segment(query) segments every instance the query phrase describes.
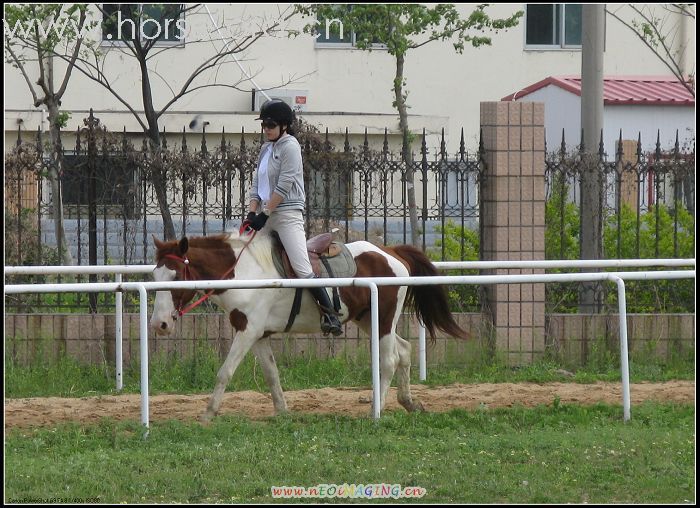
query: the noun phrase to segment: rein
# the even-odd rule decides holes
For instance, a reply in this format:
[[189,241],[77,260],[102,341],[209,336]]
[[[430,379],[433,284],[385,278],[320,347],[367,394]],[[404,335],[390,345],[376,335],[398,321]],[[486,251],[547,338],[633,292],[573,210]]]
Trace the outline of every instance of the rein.
[[[166,254],[164,257],[178,261],[183,263],[182,277],[184,281],[191,280],[200,280],[192,273],[195,271],[193,267],[190,267],[190,261],[186,253],[182,257],[172,254]],[[211,289],[196,301],[183,309],[181,303],[176,310],[179,318],[180,317],[198,306],[208,299],[213,294],[215,290]],[[253,231],[251,235],[249,232],[250,239],[246,243],[234,260],[233,264],[230,269],[225,272],[219,279],[220,280],[226,279],[234,270],[242,254],[255,237],[257,231]],[[241,231],[245,230],[242,226]]]

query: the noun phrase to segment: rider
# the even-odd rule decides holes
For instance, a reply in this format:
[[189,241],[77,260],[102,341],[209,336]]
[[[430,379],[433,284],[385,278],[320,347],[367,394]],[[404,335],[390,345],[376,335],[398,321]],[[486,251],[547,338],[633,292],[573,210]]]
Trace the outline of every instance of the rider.
[[[260,115],[257,119],[262,120],[262,126],[268,141],[262,145],[258,161],[258,166],[253,178],[249,194],[250,201],[247,219],[251,227],[257,231],[266,225],[269,230],[277,232],[296,274],[300,278],[314,278],[307,251],[304,224],[305,195],[301,149],[292,129],[295,116],[290,106],[280,99],[270,99],[261,106]],[[331,303],[326,289],[321,287],[309,288],[322,311],[321,329],[324,334],[340,335],[342,331],[338,317],[333,313]]]

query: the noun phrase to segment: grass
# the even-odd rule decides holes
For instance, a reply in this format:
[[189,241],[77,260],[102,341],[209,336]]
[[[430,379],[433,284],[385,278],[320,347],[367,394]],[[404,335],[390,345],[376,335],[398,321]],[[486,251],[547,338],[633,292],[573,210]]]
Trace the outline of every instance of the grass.
[[[547,358],[518,368],[511,367],[496,359],[490,359],[477,350],[468,350],[460,355],[449,355],[456,364],[435,366],[429,365],[426,385],[443,385],[455,383],[544,382],[568,382],[591,383],[598,381],[620,381],[620,366],[618,356],[607,351],[597,352],[595,348],[587,365],[574,367]],[[20,365],[5,355],[5,396],[10,398],[55,396],[76,397],[115,393],[115,373],[113,365],[85,365],[63,354],[56,360],[37,362],[29,366]],[[354,359],[305,357],[277,355],[281,384],[285,390],[342,386],[367,387],[371,385],[370,361],[367,354],[361,353]],[[150,393],[210,393],[213,389],[216,376],[222,362],[216,352],[208,346],[201,344],[190,358],[180,358],[162,353],[149,358]],[[695,364],[692,351],[663,361],[650,354],[630,354],[630,377],[632,382],[646,381],[657,382],[678,379],[695,379]],[[228,391],[251,390],[266,392],[267,388],[260,368],[252,355],[247,355],[229,383]],[[140,393],[140,373],[138,360],[124,366],[124,393]],[[412,383],[419,383],[417,364],[411,369]],[[570,369],[573,376],[567,376],[561,369]]]
[[[361,485],[383,483],[426,488],[424,498],[384,501],[432,503],[694,503],[694,406],[654,403],[635,404],[633,420],[622,424],[620,406],[600,404],[593,406],[564,405],[555,397],[549,405],[532,408],[457,410],[446,413],[408,414],[402,411],[384,413],[381,420],[328,415],[291,415],[261,420],[232,416],[217,417],[209,428],[193,422],[154,421],[146,441],[139,422],[104,420],[96,425],[65,424],[43,429],[8,429],[5,438],[5,500],[9,502],[195,503],[366,502],[370,499],[272,499],[271,486]],[[587,366],[575,368],[547,359],[515,369],[473,350],[451,358],[460,365],[429,367],[427,385],[487,382],[569,382],[620,381],[617,355],[594,347]],[[88,366],[64,356],[22,367],[5,356],[5,397],[90,396],[115,393],[113,367],[106,365]],[[284,390],[332,386],[371,386],[370,361],[365,353],[356,359],[277,356],[281,379]],[[150,393],[211,393],[221,361],[215,351],[202,345],[190,359],[160,354],[150,358]],[[662,381],[670,379],[695,379],[693,355],[679,356],[663,361],[642,353],[631,355],[631,381]],[[227,389],[267,391],[261,370],[248,354]],[[139,393],[139,364],[125,365],[124,392]],[[573,378],[561,375],[562,366],[574,371]],[[412,381],[419,382],[415,366]]]
[[[427,492],[422,499],[406,500],[427,503],[675,503],[694,502],[694,407],[685,405],[646,403],[635,406],[635,418],[628,424],[621,423],[619,407],[603,405],[588,407],[564,405],[555,400],[551,405],[429,414],[386,413],[380,421],[339,416],[296,415],[253,421],[233,416],[217,418],[210,427],[174,421],[155,422],[146,441],[137,422],[104,421],[98,425],[84,426],[69,424],[47,429],[8,431],[5,438],[5,500],[11,502],[25,499],[97,499],[101,503],[181,502],[186,503],[282,502],[271,497],[271,486],[300,486],[384,483],[423,487]],[[323,499],[324,502],[367,502],[367,499]]]

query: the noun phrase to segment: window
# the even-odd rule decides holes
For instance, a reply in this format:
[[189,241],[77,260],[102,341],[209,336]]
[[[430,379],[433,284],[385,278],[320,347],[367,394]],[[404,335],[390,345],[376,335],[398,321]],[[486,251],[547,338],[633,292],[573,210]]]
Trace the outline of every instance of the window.
[[561,48],[581,48],[582,4],[526,4],[526,25],[525,44],[526,48],[538,49]]
[[133,41],[138,34],[143,44],[155,40],[157,45],[174,44],[183,44],[185,36],[186,29],[182,4],[103,4],[102,41],[108,43],[117,43],[125,41]]
[[[140,211],[137,170],[135,163],[123,155],[111,155],[105,158],[97,157],[95,174],[96,190],[96,204],[100,211],[104,211],[109,218],[116,218],[124,216],[129,219],[134,219]],[[89,185],[88,168],[89,161],[87,155],[83,154],[67,153],[64,157],[64,169],[62,190],[64,207],[64,213],[67,218],[87,217],[89,201],[88,194]]]

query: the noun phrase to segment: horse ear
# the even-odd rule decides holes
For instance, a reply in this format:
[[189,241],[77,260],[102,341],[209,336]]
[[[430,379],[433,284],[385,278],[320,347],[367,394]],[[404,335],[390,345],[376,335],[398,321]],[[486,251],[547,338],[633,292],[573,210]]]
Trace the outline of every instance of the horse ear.
[[183,237],[180,241],[178,247],[179,245],[180,254],[183,255],[187,252],[188,248],[188,241],[187,237]]
[[160,249],[165,245],[164,242],[160,241],[153,233],[152,235],[154,242],[155,245],[157,249]]

